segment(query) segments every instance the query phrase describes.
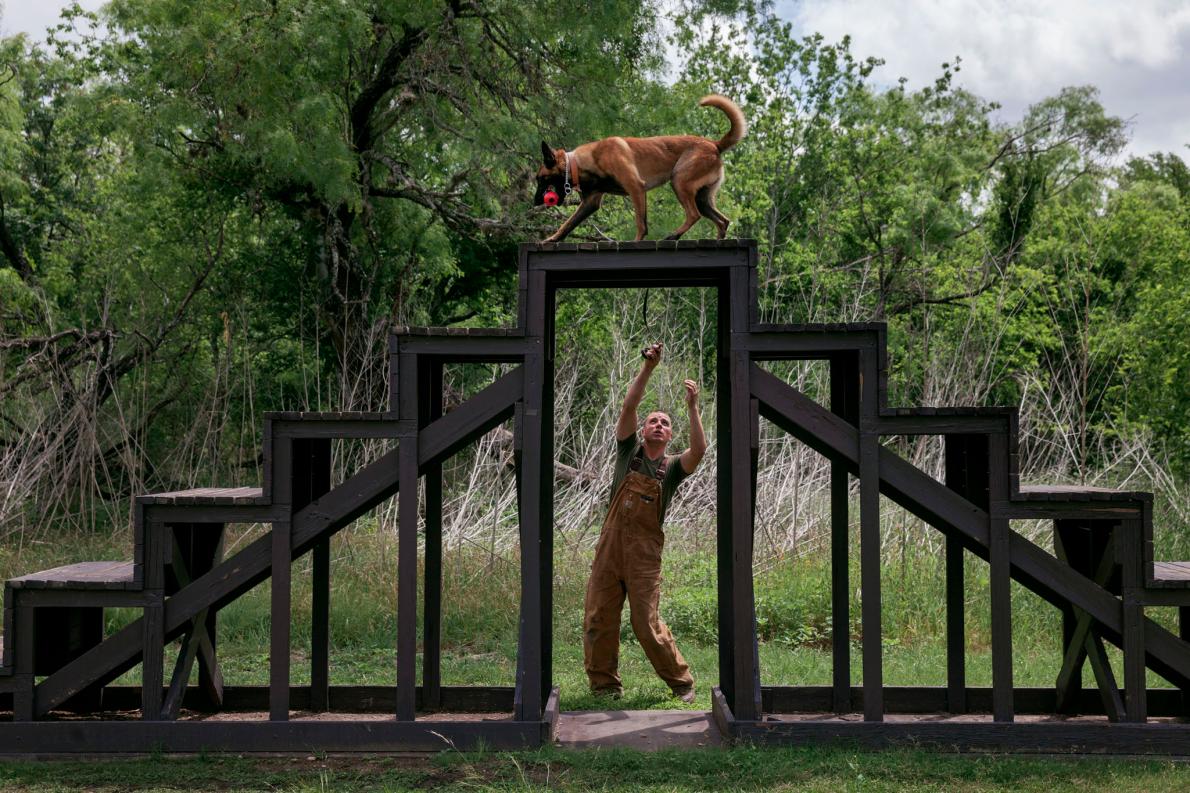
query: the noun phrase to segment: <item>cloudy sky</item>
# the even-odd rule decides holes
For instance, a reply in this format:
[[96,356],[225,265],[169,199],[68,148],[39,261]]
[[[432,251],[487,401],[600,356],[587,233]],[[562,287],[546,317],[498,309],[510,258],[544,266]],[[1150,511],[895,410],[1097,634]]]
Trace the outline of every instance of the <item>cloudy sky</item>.
[[[1016,120],[1028,105],[1069,85],[1095,84],[1109,113],[1131,120],[1131,154],[1171,151],[1190,159],[1190,45],[1190,0],[912,0],[778,0],[777,10],[803,33],[820,32],[832,41],[850,33],[855,55],[880,57],[887,62],[878,76],[890,84],[903,75],[913,88],[928,85],[940,73],[940,63],[962,56],[959,83],[982,97],[1000,102],[1004,120]],[[0,33],[25,32],[40,36],[67,0],[1,0]],[[84,7],[97,8],[103,0],[81,0]]]
[[1001,103],[1004,120],[1018,120],[1025,107],[1070,85],[1095,85],[1107,113],[1131,120],[1131,153],[1142,155],[1156,151],[1172,151],[1189,160],[1190,126],[1190,2],[1183,0],[890,0],[781,0],[778,11],[803,32],[819,31],[831,41],[850,33],[855,55],[881,57],[886,63],[878,75],[891,84],[904,75],[912,87],[928,86],[940,72],[940,64],[959,55],[963,61],[957,82],[982,97]]

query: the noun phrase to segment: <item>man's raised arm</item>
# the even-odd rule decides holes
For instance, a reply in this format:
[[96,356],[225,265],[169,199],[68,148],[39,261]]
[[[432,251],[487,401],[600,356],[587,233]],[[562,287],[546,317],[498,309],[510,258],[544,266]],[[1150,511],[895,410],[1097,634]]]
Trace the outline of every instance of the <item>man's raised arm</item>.
[[647,384],[653,370],[660,361],[663,348],[663,344],[659,342],[652,345],[646,350],[644,355],[645,359],[640,370],[628,389],[616,427],[616,441],[623,441],[630,437],[637,431],[637,409],[643,398]]
[[695,381],[688,379],[683,382],[686,390],[687,404],[690,423],[690,446],[681,455],[680,459],[684,472],[688,475],[693,473],[705,454],[707,446],[700,416],[698,399],[699,387]]

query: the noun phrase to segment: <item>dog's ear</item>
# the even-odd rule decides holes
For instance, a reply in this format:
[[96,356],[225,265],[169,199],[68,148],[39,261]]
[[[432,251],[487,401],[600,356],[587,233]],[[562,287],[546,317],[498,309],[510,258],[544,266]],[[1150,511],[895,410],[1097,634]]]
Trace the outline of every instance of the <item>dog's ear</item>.
[[557,162],[554,152],[545,141],[542,141],[541,147],[544,165],[548,169],[556,168]]

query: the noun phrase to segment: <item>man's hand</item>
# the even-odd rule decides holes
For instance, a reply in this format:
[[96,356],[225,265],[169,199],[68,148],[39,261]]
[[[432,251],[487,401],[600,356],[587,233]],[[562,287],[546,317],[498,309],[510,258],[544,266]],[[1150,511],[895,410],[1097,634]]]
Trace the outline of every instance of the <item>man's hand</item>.
[[663,343],[657,342],[643,349],[642,354],[644,361],[640,371],[634,379],[627,392],[617,424],[616,437],[618,441],[623,441],[635,434],[637,425],[637,418],[636,411],[644,395],[647,383],[653,371],[661,360],[663,349]]
[[698,400],[699,394],[699,386],[697,382],[691,379],[686,379],[684,383],[690,426],[690,446],[681,455],[680,459],[684,472],[688,475],[693,473],[705,455],[707,446],[699,412]]
[[645,361],[645,366],[651,369],[656,367],[656,365],[660,363],[664,346],[662,342],[657,342],[641,350]]

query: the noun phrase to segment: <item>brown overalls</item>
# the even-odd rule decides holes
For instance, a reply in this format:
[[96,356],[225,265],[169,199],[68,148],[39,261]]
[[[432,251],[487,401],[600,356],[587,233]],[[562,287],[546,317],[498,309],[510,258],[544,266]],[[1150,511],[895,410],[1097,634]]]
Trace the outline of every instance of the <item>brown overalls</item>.
[[640,472],[643,449],[639,449],[612,500],[598,543],[585,598],[584,613],[584,650],[585,668],[593,691],[622,689],[618,669],[620,620],[625,594],[629,602],[633,631],[657,674],[673,689],[680,692],[693,685],[693,678],[667,627],[658,614],[661,574],[661,560],[664,537],[660,524],[662,488],[668,461],[661,459],[654,479]]

